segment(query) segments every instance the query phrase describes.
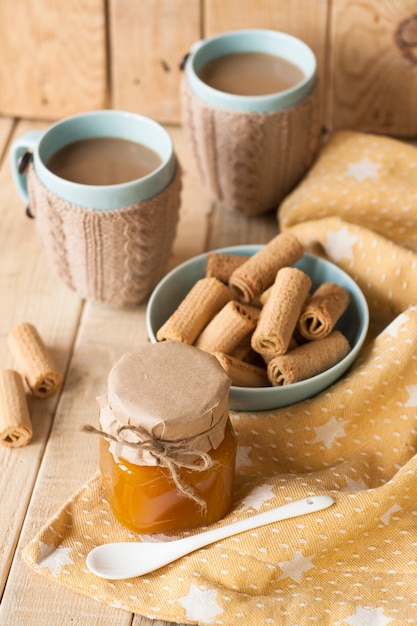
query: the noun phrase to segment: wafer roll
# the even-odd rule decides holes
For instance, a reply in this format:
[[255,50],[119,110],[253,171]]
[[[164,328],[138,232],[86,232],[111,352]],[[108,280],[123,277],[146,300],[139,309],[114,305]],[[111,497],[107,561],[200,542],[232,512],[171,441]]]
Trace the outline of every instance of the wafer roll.
[[27,383],[29,388],[34,395],[41,398],[45,398],[54,394],[58,389],[62,383],[62,377],[49,352],[39,334],[36,328],[32,324],[24,322],[15,327],[9,334],[8,339],[8,344],[11,352],[16,362],[17,369]]
[[327,282],[320,285],[313,294],[309,302],[304,308],[300,316],[299,323],[299,331],[303,337],[309,340],[321,339],[329,335],[335,325],[346,309],[349,303],[349,292],[342,286],[331,282]]
[[232,351],[230,355],[240,360],[248,362],[252,362],[255,358],[260,356],[253,351],[251,344],[251,333],[243,338],[236,346]]
[[217,279],[213,277],[206,277],[196,282],[174,312],[157,332],[156,336],[158,341],[169,340],[174,340],[189,344],[193,344],[196,339],[203,329],[209,322],[231,298],[231,293],[227,286]]
[[266,303],[270,295],[272,288],[272,284],[271,286],[267,288],[264,292],[261,293],[258,299],[259,302],[261,306],[264,306]]
[[283,386],[301,381],[316,375],[326,370],[334,365],[344,358],[350,352],[350,347],[348,342],[344,335],[338,331],[334,331],[323,339],[310,342],[298,347],[284,355],[276,357],[268,364],[267,372],[269,380],[273,386]]
[[281,268],[292,265],[302,257],[304,251],[303,246],[299,240],[292,234],[287,231],[278,235],[274,238],[259,251],[249,258],[238,268],[233,273],[230,278],[229,283],[231,289],[238,299],[244,302],[251,302],[255,300],[274,282],[277,273]]
[[311,286],[311,279],[301,270],[291,267],[286,267],[279,270],[269,298],[263,308],[256,328],[252,336],[252,346],[255,351],[261,354],[284,354],[288,349],[292,336]]
[[217,359],[231,380],[233,386],[248,387],[261,387],[270,386],[266,369],[254,365],[240,360],[223,353],[217,352],[213,354]]
[[28,409],[25,391],[23,381],[21,376],[17,371],[10,369],[0,370],[0,443],[5,446],[10,447],[20,447],[29,443],[32,438],[32,426]]
[[259,311],[253,307],[247,306],[234,300],[228,302],[207,325],[200,334],[195,343],[196,347],[207,352],[223,352],[229,355],[247,334],[252,332],[256,325],[259,315]]
[[[260,355],[262,358],[265,364],[268,365],[270,361],[277,357],[278,356],[282,356],[274,353],[267,354],[269,353],[264,353]],[[287,352],[289,352],[299,346],[296,340],[293,335],[290,341]]]
[[248,256],[223,253],[210,253],[207,258],[206,273],[206,277],[214,277],[228,285],[230,277],[234,270],[241,266],[248,258]]

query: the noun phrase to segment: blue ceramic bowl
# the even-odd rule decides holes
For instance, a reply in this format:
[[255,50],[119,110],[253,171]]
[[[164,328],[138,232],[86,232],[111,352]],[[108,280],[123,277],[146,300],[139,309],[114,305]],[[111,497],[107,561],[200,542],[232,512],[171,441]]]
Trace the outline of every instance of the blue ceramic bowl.
[[[328,387],[343,375],[356,358],[365,340],[369,324],[369,312],[366,300],[362,292],[353,279],[336,265],[320,257],[305,253],[302,259],[294,265],[309,275],[312,281],[312,292],[323,282],[334,282],[346,288],[350,295],[350,304],[338,322],[336,328],[344,334],[349,342],[351,349],[347,356],[331,368],[309,379],[285,386],[276,387],[249,388],[230,386],[229,405],[232,410],[253,411],[270,410],[293,404],[314,396]],[[185,262],[168,273],[155,288],[149,300],[146,312],[147,329],[150,340],[155,343],[157,331],[170,316],[197,280],[204,277],[208,253],[204,253]],[[213,252],[232,253],[251,256],[263,247],[260,245],[243,245],[218,249]]]

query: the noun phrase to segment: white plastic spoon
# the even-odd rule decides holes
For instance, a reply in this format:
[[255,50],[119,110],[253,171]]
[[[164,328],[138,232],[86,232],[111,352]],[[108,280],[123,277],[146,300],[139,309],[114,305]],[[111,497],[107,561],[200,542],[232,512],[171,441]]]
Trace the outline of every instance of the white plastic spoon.
[[109,543],[96,547],[88,554],[86,562],[91,572],[105,579],[118,580],[136,577],[149,573],[198,549],[228,537],[271,523],[323,510],[335,502],[331,497],[325,495],[309,497],[286,504],[240,521],[198,534],[177,540],[164,542],[127,542]]

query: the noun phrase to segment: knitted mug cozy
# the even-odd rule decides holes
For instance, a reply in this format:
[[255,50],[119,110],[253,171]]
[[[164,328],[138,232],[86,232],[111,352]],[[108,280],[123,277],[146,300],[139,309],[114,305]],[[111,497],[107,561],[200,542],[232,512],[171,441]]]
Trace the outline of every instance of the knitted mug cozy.
[[164,274],[176,234],[179,215],[181,187],[181,171],[177,162],[177,171],[171,183],[157,196],[120,209],[104,211],[85,208],[67,202],[49,190],[42,184],[31,165],[28,172],[28,188],[31,212],[36,218],[37,229],[50,263],[67,286],[85,298],[119,307],[135,305],[144,300]]
[[193,94],[184,76],[181,87],[182,125],[193,151],[203,184],[215,199],[228,208],[250,216],[260,215],[277,206],[308,170],[319,148],[321,128],[320,120],[318,87],[305,99],[293,107],[272,113],[263,113],[229,110],[208,105]]

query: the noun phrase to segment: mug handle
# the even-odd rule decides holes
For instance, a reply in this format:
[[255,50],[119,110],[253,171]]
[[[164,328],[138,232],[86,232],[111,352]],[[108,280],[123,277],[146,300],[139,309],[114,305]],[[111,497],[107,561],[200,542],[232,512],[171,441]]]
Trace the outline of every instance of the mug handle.
[[185,68],[186,63],[189,57],[197,51],[204,44],[205,40],[203,39],[204,40],[199,40],[193,43],[188,53],[185,54],[181,60],[179,64],[179,66],[180,70],[184,70]]
[[28,152],[33,152],[37,145],[43,133],[42,131],[29,131],[13,142],[10,150],[11,166],[14,183],[18,192],[26,204],[29,202],[26,176],[24,172],[20,173],[19,168],[22,157]]

